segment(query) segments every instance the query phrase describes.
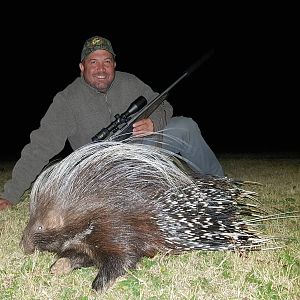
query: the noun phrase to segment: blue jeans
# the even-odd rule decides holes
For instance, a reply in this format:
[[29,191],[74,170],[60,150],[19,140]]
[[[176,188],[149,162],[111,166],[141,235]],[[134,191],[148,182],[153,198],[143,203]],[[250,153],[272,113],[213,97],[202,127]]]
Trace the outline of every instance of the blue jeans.
[[193,119],[181,116],[177,117],[172,117],[163,132],[165,134],[163,138],[163,148],[173,152],[178,153],[184,158],[191,162],[201,173],[213,175],[224,176],[223,169],[215,155],[206,142],[202,136],[201,132],[197,124]]

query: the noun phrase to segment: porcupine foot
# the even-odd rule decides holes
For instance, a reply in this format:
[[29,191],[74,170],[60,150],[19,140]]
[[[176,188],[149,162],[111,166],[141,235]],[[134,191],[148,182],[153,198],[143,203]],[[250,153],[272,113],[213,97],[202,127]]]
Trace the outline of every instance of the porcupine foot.
[[70,259],[66,257],[61,257],[63,258],[60,258],[51,266],[50,271],[53,275],[60,276],[58,275],[63,275],[67,274],[71,272],[73,268],[72,268]]
[[137,262],[142,258],[138,255],[129,257],[125,255],[121,257],[106,255],[108,256],[102,256],[100,269],[92,284],[92,288],[98,292],[102,292],[106,291],[109,287],[113,285],[117,279],[122,276],[126,273],[125,269],[135,269]]
[[55,263],[51,266],[50,271],[52,274],[57,275],[62,275],[70,273],[72,270],[77,269],[83,267],[89,267],[95,264],[93,262],[87,255],[80,253],[65,252],[63,253],[62,253],[60,258],[57,259]]

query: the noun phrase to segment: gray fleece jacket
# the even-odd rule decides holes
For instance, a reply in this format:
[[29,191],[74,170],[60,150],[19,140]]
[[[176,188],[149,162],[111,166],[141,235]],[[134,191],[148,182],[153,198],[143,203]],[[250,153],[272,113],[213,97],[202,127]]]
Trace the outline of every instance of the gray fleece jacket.
[[[50,160],[64,148],[66,140],[68,140],[73,150],[91,142],[91,138],[103,128],[107,127],[111,122],[115,120],[115,115],[125,112],[130,104],[140,96],[144,96],[149,102],[158,95],[147,85],[135,76],[128,73],[117,71],[113,82],[109,90],[106,94],[101,93],[87,84],[82,77],[77,78],[61,92],[57,93],[43,118],[40,123],[40,127],[30,133],[30,143],[23,148],[20,159],[17,162],[12,172],[12,178],[5,185],[2,197],[14,203],[19,202],[23,194],[30,186],[37,176]],[[173,114],[172,106],[165,100],[150,116],[154,124],[155,131],[163,129]]]

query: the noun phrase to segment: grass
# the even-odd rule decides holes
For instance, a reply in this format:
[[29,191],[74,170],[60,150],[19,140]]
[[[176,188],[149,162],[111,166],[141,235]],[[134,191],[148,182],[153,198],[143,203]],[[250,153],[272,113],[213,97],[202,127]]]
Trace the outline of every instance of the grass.
[[[24,228],[28,219],[28,197],[12,209],[0,212],[0,299],[37,299],[73,299],[87,300],[94,299],[122,299],[165,300],[169,299],[192,300],[200,299],[211,300],[249,300],[256,299],[293,300],[300,299],[300,218],[274,220],[265,222],[263,229],[264,233],[281,237],[281,249],[254,252],[244,255],[228,252],[213,252],[195,251],[176,256],[168,256],[158,255],[152,259],[143,259],[136,270],[130,271],[116,282],[105,294],[99,295],[89,287],[97,272],[96,268],[85,268],[76,270],[69,274],[58,277],[52,276],[49,272],[49,268],[55,259],[54,254],[36,252],[32,255],[26,256],[19,247],[19,242]],[[261,204],[267,211],[272,212],[279,210],[283,212],[300,210],[300,158],[296,155],[282,155],[242,154],[223,154],[220,159],[227,176],[238,179],[258,182],[262,185],[250,185],[246,187],[259,193]],[[3,161],[0,165],[0,189],[9,177],[11,172],[12,163]]]

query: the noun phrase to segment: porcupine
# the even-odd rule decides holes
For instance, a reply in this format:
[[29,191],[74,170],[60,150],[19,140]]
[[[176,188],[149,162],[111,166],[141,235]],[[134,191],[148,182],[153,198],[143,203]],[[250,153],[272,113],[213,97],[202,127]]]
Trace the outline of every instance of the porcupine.
[[255,193],[242,189],[235,180],[225,177],[218,177],[187,172],[176,162],[177,158],[157,147],[128,142],[104,141],[86,145],[72,153],[61,161],[50,166],[41,173],[33,184],[30,196],[30,217],[22,237],[21,244],[27,254],[32,253],[35,249],[57,253],[58,259],[51,267],[52,274],[66,273],[74,269],[82,267],[96,266],[99,271],[92,284],[92,288],[98,291],[104,291],[129,269],[134,269],[139,261],[144,257],[153,257],[158,253],[178,253],[191,250],[234,250],[243,251],[260,249],[268,240],[252,228],[251,220],[246,221],[246,216],[256,215],[256,208],[245,203],[247,199],[255,197]]

